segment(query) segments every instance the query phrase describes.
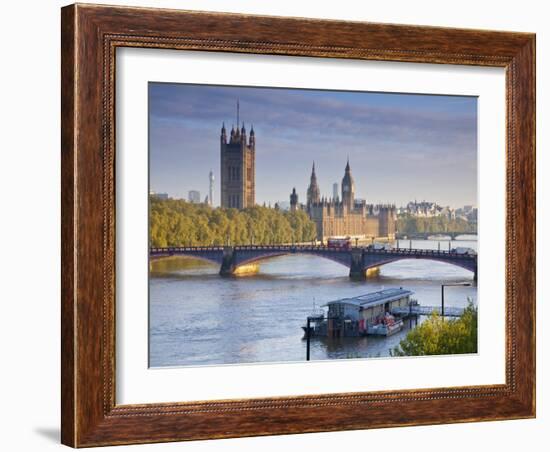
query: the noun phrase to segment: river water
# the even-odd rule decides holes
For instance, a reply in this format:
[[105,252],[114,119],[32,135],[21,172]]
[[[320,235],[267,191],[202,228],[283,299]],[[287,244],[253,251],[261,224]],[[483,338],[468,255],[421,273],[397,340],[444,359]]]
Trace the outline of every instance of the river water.
[[[439,306],[441,302],[441,283],[469,281],[472,287],[450,287],[445,289],[445,306],[466,306],[468,296],[477,304],[477,289],[471,272],[452,265],[426,260],[405,260],[382,266],[378,276],[362,281],[349,280],[347,268],[329,260],[308,255],[289,255],[260,262],[260,272],[254,275],[225,278],[218,276],[218,266],[187,258],[171,258],[152,262],[149,286],[149,363],[150,367],[187,366],[272,362],[305,361],[306,345],[301,327],[314,308],[331,300],[358,295],[390,287],[401,287],[414,291],[414,296],[422,305]],[[389,356],[389,351],[406,335],[409,325],[406,321],[406,329],[388,338],[377,337],[330,339],[313,338],[311,342],[311,360],[381,357]],[[430,240],[412,240],[412,248],[438,249],[438,242]],[[470,247],[477,250],[477,242],[473,240],[451,241],[451,247]],[[440,241],[441,250],[447,249],[449,241]],[[399,245],[409,247],[409,241],[401,241]]]

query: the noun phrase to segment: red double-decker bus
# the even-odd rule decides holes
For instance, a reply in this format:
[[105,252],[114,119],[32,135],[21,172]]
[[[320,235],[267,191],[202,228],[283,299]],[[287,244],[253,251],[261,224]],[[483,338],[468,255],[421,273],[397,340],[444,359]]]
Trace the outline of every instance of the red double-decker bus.
[[351,238],[349,237],[342,238],[336,237],[332,237],[327,240],[327,244],[328,248],[346,249],[350,249],[351,247]]

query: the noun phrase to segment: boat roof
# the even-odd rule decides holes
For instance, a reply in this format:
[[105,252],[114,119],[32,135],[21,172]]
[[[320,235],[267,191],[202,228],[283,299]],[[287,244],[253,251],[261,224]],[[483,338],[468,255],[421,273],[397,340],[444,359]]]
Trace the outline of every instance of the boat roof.
[[366,307],[375,306],[400,299],[405,296],[412,295],[412,291],[401,288],[390,288],[354,297],[344,298],[327,302],[324,306],[328,306],[334,304],[350,304],[362,307]]

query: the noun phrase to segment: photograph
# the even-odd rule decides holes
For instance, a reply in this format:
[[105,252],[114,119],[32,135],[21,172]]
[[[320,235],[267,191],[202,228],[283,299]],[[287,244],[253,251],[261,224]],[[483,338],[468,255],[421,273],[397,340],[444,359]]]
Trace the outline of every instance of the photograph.
[[407,356],[477,354],[478,346],[478,262],[478,97],[469,96],[195,84],[148,82],[149,194],[149,239],[149,368],[296,362],[347,359],[390,359]]

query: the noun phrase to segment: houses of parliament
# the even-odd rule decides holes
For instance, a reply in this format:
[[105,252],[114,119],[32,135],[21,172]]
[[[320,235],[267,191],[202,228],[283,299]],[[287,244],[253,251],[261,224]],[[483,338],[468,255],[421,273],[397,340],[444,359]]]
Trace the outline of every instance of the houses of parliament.
[[[331,198],[321,197],[314,163],[307,192],[307,203],[303,205],[298,203],[298,196],[295,187],[290,196],[290,211],[305,210],[316,226],[318,240],[323,240],[329,237],[344,236],[395,239],[396,208],[392,205],[374,205],[355,198],[355,186],[348,159],[341,185],[341,199],[337,196]],[[255,132],[251,126],[249,138],[243,122],[241,129],[232,127],[228,138],[226,128],[222,125],[220,140],[221,207],[242,209],[255,206]]]
[[367,204],[365,200],[359,200],[355,198],[355,186],[348,159],[341,185],[341,198],[337,196],[332,198],[321,197],[320,191],[315,170],[315,164],[313,164],[310,182],[307,192],[307,202],[305,206],[298,203],[298,197],[295,187],[290,196],[291,212],[301,208],[305,210],[316,225],[317,235],[317,240],[323,240],[329,237],[346,236],[361,238],[382,238],[395,239],[396,209],[394,205],[372,204]]
[[220,141],[220,150],[221,154],[220,158],[221,206],[227,208],[234,208],[241,209],[253,206],[255,205],[255,134],[252,126],[248,141],[244,122],[241,129],[232,127],[228,141],[225,125],[222,125]]

